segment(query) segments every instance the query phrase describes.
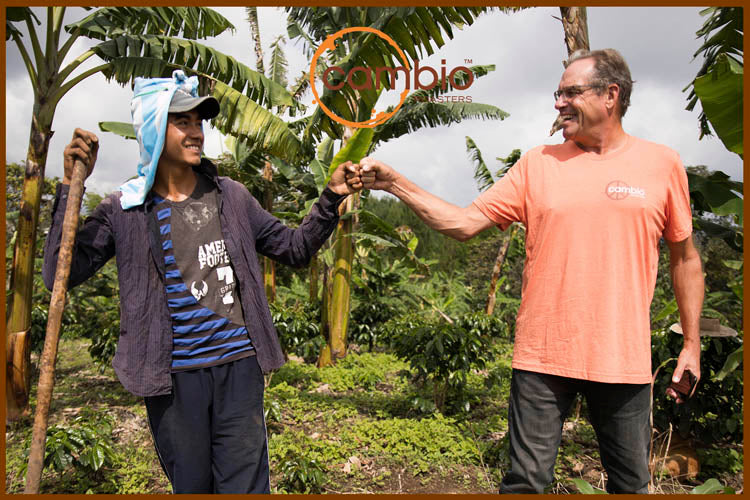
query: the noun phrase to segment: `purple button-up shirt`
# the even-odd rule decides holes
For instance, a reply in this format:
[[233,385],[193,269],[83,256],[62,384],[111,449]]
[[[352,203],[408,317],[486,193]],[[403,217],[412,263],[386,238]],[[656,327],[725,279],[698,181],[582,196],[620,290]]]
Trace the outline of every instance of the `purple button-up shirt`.
[[[164,284],[164,261],[153,211],[154,204],[150,193],[143,205],[123,210],[119,200],[121,193],[117,192],[107,196],[86,219],[77,234],[68,288],[76,286],[91,276],[112,257],[116,256],[121,302],[120,334],[113,365],[118,378],[127,390],[138,396],[168,395],[171,390],[172,329]],[[205,175],[217,186],[221,227],[226,246],[235,271],[246,325],[257,354],[258,362],[264,373],[278,368],[285,362],[269,310],[257,253],[296,267],[305,266],[333,231],[338,221],[338,206],[345,197],[326,188],[298,228],[288,228],[265,210],[243,185],[226,177],[218,177],[215,165],[204,159],[195,170],[200,175]],[[59,184],[53,210],[53,220],[45,243],[43,277],[46,287],[52,289],[60,244],[62,227],[69,187]]]

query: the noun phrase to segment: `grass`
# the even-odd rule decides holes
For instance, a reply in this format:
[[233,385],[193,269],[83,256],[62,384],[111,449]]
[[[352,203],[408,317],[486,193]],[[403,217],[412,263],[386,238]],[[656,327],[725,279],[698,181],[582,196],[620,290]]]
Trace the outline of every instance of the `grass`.
[[[270,377],[265,397],[269,411],[268,422],[272,491],[280,493],[309,492],[348,493],[496,493],[503,474],[507,469],[507,402],[510,379],[510,356],[512,345],[496,345],[493,360],[483,371],[470,374],[468,381],[469,411],[450,407],[444,416],[430,408],[432,389],[413,384],[407,364],[387,353],[352,353],[336,366],[322,369],[292,360]],[[42,493],[167,493],[171,490],[158,462],[149,433],[142,400],[126,392],[117,381],[111,367],[100,373],[88,356],[86,340],[62,338],[49,425],[67,425],[86,408],[112,416],[115,425],[111,437],[117,457],[115,464],[85,475],[71,467],[62,473],[45,469],[41,489]],[[601,467],[594,432],[583,416],[576,418],[575,411],[565,424],[551,493],[578,493],[572,479],[580,478],[597,488],[603,488],[605,475]],[[24,450],[30,434],[31,416],[6,428],[6,493],[20,493],[23,489]],[[711,448],[703,452],[713,476],[737,489],[742,489],[742,447],[735,445],[731,461],[725,458],[727,449]],[[695,484],[662,477],[657,483],[656,493],[689,492]]]

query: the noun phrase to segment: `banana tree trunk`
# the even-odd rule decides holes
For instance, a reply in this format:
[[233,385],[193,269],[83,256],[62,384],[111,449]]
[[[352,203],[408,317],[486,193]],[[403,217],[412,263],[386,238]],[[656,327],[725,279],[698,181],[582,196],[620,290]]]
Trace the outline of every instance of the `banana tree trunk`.
[[[344,220],[340,220],[337,227],[334,245],[334,260],[328,300],[328,320],[327,329],[329,335],[318,359],[318,366],[327,366],[335,364],[337,360],[346,356],[347,346],[347,332],[351,301],[351,280],[353,257],[354,252],[351,234],[353,231],[354,219],[350,217]],[[339,215],[342,216],[358,205],[359,193],[348,196],[339,208]],[[354,128],[346,127],[342,140],[342,148],[354,134]]]
[[563,25],[565,41],[569,57],[574,52],[581,49],[590,50],[587,23],[587,13],[585,7],[560,7],[561,15],[561,20]]
[[493,313],[496,301],[496,292],[497,284],[502,267],[506,258],[509,246],[515,234],[516,226],[514,225],[503,243],[499,248],[491,279],[486,307],[486,313],[489,317]]
[[318,358],[317,367],[329,366],[332,364],[330,330],[329,320],[330,314],[329,306],[330,302],[332,281],[330,278],[331,270],[324,264],[322,289],[321,314],[321,334],[325,341],[325,343]]
[[[335,363],[337,359],[345,357],[347,346],[346,340],[351,298],[351,279],[353,256],[353,246],[351,234],[353,227],[353,218],[350,217],[339,222],[337,230],[337,236],[334,246],[334,259],[332,293],[330,308],[330,345],[332,362]],[[355,194],[348,197],[342,205],[342,215],[352,210]]]
[[[268,257],[264,257],[264,282],[266,295],[269,303],[275,302],[276,287],[275,276],[275,262]],[[272,212],[273,204],[273,191],[272,187],[273,177],[273,173],[270,161],[266,160],[263,172],[263,178],[268,182],[264,194],[264,207],[268,212]]]
[[309,298],[310,302],[314,302],[318,301],[318,258],[315,254],[311,259],[309,270]]
[[54,111],[35,103],[32,120],[24,181],[11,274],[10,301],[6,333],[6,421],[14,421],[29,413],[28,403],[29,399],[31,371],[30,366],[31,304],[33,293],[33,272],[36,248],[36,234],[46,161],[52,135],[51,120]]

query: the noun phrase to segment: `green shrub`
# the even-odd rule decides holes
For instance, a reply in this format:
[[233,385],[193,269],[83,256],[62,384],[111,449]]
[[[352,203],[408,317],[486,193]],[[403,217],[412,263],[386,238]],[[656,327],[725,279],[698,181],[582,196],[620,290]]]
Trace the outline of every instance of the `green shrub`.
[[[676,362],[671,362],[661,369],[654,384],[654,425],[661,430],[666,430],[671,423],[682,437],[694,437],[706,443],[729,441],[741,443],[743,434],[743,373],[741,369],[730,372],[721,380],[711,380],[722,368],[728,355],[742,345],[741,337],[702,337],[701,370],[701,379],[692,398],[678,405],[664,393],[670,382]],[[682,336],[665,329],[654,331],[652,335],[652,365],[654,369],[667,359],[678,356],[683,344]]]
[[699,478],[707,478],[728,474],[734,475],[743,470],[743,457],[742,452],[732,447],[725,447],[713,446],[709,448],[700,448],[696,450],[701,465],[701,469]]
[[360,446],[367,449],[370,455],[398,457],[408,464],[413,475],[432,472],[437,465],[456,463],[464,465],[479,465],[479,451],[471,438],[467,438],[458,428],[454,419],[437,415],[419,420],[394,418],[386,420],[366,420],[355,423],[342,438],[356,439]]
[[368,390],[374,387],[386,378],[387,373],[407,367],[393,355],[378,353],[365,353],[359,354],[351,353],[339,361],[334,366],[322,368],[320,372],[321,381],[329,385],[332,390],[339,392],[358,389]]
[[[60,474],[72,467],[78,473],[84,475],[95,473],[105,466],[111,467],[117,462],[118,458],[113,446],[112,437],[113,422],[111,417],[88,411],[74,419],[70,426],[53,426],[47,429],[45,446],[44,465],[45,469],[50,467]],[[26,457],[30,448],[30,436],[26,449]]]
[[288,355],[293,353],[301,357],[308,363],[314,362],[319,353],[324,341],[320,333],[320,317],[319,304],[307,302],[303,304],[287,307],[274,303],[270,304],[273,322],[277,330],[283,352]]
[[296,456],[282,461],[280,465],[281,478],[277,486],[281,490],[287,493],[295,493],[312,494],[321,493],[328,479],[324,467],[314,459],[310,459],[303,456]]
[[319,369],[314,365],[300,363],[293,361],[289,361],[274,373],[271,379],[270,386],[273,387],[283,382],[291,386],[298,387],[305,390],[321,380]]
[[416,315],[406,315],[387,323],[385,327],[396,355],[409,363],[418,380],[433,382],[433,395],[435,406],[442,412],[445,408],[446,396],[450,392],[454,404],[465,402],[464,407],[468,411],[465,390],[468,373],[473,369],[483,369],[491,356],[491,344],[493,339],[506,334],[506,327],[494,316],[489,317],[482,313],[471,313],[457,317],[452,325],[443,319],[425,319]]
[[356,306],[352,308],[349,336],[350,341],[359,345],[365,345],[372,351],[375,345],[382,340],[382,325],[402,311],[404,303],[402,296],[405,290],[404,286],[409,281],[413,263],[399,259],[386,259],[380,248],[367,249],[358,248],[359,252],[363,253],[365,257],[355,260],[356,269],[352,276],[353,293],[356,300]]

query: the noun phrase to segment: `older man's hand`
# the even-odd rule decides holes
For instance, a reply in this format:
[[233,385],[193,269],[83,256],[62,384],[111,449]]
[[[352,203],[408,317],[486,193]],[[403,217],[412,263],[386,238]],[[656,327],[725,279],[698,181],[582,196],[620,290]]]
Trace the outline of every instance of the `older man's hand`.
[[365,188],[375,190],[381,190],[390,191],[397,180],[399,175],[393,168],[371,157],[364,157],[359,164],[362,182]]

